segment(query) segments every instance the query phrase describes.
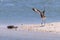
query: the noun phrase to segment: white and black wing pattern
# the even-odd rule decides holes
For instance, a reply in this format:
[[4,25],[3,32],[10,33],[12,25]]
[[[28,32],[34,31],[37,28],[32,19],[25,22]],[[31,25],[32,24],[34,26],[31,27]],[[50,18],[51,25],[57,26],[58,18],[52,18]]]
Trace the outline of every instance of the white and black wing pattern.
[[32,10],[38,13],[41,17],[41,18],[45,18],[45,9],[42,11],[39,10],[35,8],[32,8]]
[[43,13],[41,11],[35,8],[32,8],[32,10],[40,14]]

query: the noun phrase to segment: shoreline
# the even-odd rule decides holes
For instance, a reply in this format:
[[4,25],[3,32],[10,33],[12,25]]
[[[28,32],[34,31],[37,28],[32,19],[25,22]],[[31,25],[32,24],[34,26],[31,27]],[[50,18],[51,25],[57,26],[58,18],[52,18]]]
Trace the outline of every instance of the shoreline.
[[44,27],[39,27],[42,25],[40,24],[35,24],[28,25],[26,24],[21,26],[23,27],[20,27],[20,30],[24,30],[31,31],[38,31],[42,32],[40,31],[45,32],[60,32],[60,28],[59,30],[60,26],[60,24],[59,26],[60,22],[57,22],[53,23],[47,23],[49,24],[46,23]]
[[[29,31],[42,32],[60,32],[60,22],[54,22],[52,23],[46,23],[44,27],[41,27],[41,24],[24,24],[20,25],[22,24],[16,26],[19,28],[17,28],[17,32],[18,30],[23,31]],[[2,31],[4,29],[4,30],[8,28],[6,27],[4,28],[4,27],[0,27],[1,28],[3,28]]]

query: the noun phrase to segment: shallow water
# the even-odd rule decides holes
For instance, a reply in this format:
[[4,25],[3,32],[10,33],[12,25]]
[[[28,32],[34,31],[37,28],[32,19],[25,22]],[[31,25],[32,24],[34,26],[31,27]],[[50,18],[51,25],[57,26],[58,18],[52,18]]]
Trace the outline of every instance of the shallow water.
[[44,10],[44,7],[46,11],[46,15],[47,17],[46,22],[60,22],[60,10],[59,12],[60,8],[60,0],[0,0],[0,24],[37,24],[38,22],[38,25],[41,21],[41,20],[40,16],[36,13],[32,11],[33,6],[35,8],[39,8],[37,9],[41,10],[39,9]]

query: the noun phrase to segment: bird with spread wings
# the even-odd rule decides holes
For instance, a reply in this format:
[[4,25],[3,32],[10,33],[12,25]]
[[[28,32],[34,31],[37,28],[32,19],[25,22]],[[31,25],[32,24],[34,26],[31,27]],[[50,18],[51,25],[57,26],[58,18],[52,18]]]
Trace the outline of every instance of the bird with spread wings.
[[35,8],[32,8],[32,10],[36,12],[41,16],[42,20],[42,21],[41,25],[45,24],[45,20],[46,18],[45,13],[45,9],[42,11]]

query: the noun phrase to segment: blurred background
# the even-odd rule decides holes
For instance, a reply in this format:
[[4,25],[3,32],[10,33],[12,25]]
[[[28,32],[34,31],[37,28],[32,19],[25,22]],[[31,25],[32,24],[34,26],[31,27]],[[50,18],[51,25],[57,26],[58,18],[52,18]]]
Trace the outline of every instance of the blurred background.
[[60,22],[60,0],[0,0],[0,24],[37,24],[41,23],[41,19],[39,14],[38,14],[33,11],[32,12],[32,8],[36,8],[43,11],[45,7],[45,9],[46,13],[45,11],[46,17],[46,23],[51,22]]

